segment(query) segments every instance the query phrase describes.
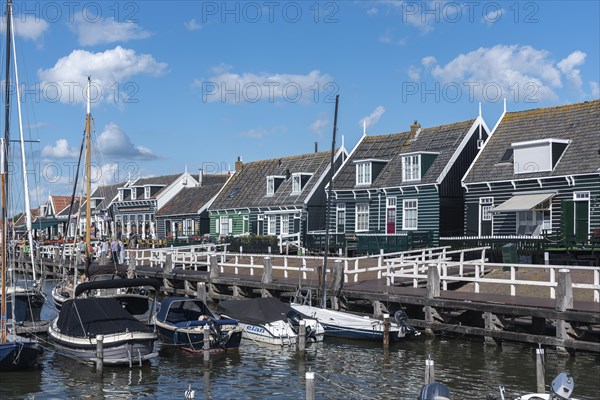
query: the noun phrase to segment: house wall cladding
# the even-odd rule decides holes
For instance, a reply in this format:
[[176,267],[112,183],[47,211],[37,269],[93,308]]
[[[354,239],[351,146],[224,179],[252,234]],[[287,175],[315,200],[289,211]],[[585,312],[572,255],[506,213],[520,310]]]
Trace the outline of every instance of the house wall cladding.
[[372,190],[370,199],[365,191],[356,192],[356,197],[350,192],[340,192],[332,207],[330,224],[332,228],[332,232],[341,233],[336,231],[337,216],[336,211],[337,204],[344,203],[346,206],[345,233],[355,232],[356,224],[356,204],[369,204],[369,229],[367,233],[386,234],[386,198],[391,197],[396,197],[396,233],[403,232],[403,200],[418,200],[417,231],[434,231],[433,241],[437,243],[440,215],[438,194],[434,186],[419,187],[419,191],[414,187],[403,188],[401,192],[400,188],[386,189],[386,194],[382,191],[376,193]]
[[[509,182],[491,182],[491,191],[486,184],[469,185],[465,198],[466,207],[465,216],[465,235],[470,236],[478,234],[477,228],[479,223],[479,198],[484,197],[493,197],[495,207],[517,194],[551,191],[556,191],[556,195],[551,200],[551,220],[552,232],[559,232],[561,228],[562,201],[573,201],[573,192],[590,192],[590,201],[589,218],[590,232],[600,228],[600,175],[584,175],[573,177],[575,182],[574,186],[569,186],[565,177],[557,177],[527,180],[515,181],[516,188]],[[493,235],[516,235],[516,212],[509,213],[496,213],[493,217]],[[540,188],[540,181],[543,183]]]
[[157,237],[161,238],[165,238],[167,234],[166,222],[172,223],[183,224],[183,220],[193,220],[195,229],[194,235],[204,235],[210,233],[209,228],[210,226],[207,212],[203,212],[202,214],[192,214],[184,215],[168,216],[164,216],[156,217],[156,221]]

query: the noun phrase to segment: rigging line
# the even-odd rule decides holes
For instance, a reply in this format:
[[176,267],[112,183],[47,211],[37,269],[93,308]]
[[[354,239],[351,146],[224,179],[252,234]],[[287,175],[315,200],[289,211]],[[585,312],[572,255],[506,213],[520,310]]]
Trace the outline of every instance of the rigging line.
[[[69,226],[70,228],[71,217],[73,209],[73,205],[75,197],[80,167],[81,165],[81,159],[85,142],[85,135],[83,135],[82,141],[80,149],[77,167],[76,171],[70,205],[69,208],[69,212],[66,224],[65,239],[68,234]],[[59,262],[62,263],[64,252],[66,246],[62,246]]]

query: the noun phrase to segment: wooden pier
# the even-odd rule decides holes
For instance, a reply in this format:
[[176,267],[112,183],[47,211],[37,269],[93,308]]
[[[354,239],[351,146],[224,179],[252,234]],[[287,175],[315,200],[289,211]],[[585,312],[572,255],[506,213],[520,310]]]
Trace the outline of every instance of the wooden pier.
[[[451,251],[446,246],[428,249],[350,258],[344,257],[334,258],[328,267],[326,284],[328,300],[333,308],[369,313],[378,316],[404,308],[413,325],[432,335],[450,333],[482,337],[488,343],[499,345],[504,341],[514,341],[555,347],[570,353],[581,351],[600,353],[600,266],[590,267],[488,263],[485,256],[486,248]],[[321,285],[322,258],[315,256],[284,256],[230,253],[200,246],[172,248],[129,250],[127,260],[129,267],[142,277],[154,277],[162,280],[164,293],[193,296],[214,300],[264,296],[274,296],[286,301],[294,299],[299,290],[317,294]],[[36,250],[39,272],[49,278],[61,276],[63,265],[68,265],[72,250],[67,249],[61,261],[58,247],[47,246]],[[17,271],[30,269],[27,257],[19,256],[16,262]]]

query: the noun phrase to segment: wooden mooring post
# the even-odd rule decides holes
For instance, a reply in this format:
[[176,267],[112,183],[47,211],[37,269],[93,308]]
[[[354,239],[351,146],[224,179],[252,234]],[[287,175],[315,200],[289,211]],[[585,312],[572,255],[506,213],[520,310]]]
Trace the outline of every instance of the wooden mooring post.
[[304,320],[300,320],[299,322],[299,326],[298,331],[299,329],[298,336],[298,350],[303,353],[304,353],[306,346],[306,321]]
[[208,324],[205,324],[203,330],[203,359],[205,363],[209,361],[210,359],[210,328]]
[[383,345],[384,349],[388,349],[389,347],[390,326],[390,315],[388,314],[384,314],[383,319],[384,323],[383,336]]
[[103,335],[97,335],[96,338],[97,345],[96,346],[96,371],[102,374],[103,370]]
[[[426,292],[427,299],[430,300],[440,296],[440,277],[438,268],[436,264],[432,263],[428,265],[428,274]],[[436,315],[438,315],[437,311],[433,307],[429,306],[425,306],[424,309],[425,317],[425,321],[427,326],[425,329],[425,334],[428,336],[434,336],[434,333],[430,326],[433,324]],[[418,269],[418,265],[414,267]]]
[[[562,312],[566,311],[573,308],[573,295],[572,282],[570,272],[568,269],[559,269],[556,298],[556,310]],[[569,323],[563,319],[558,319],[556,322],[556,337],[563,342],[569,338],[569,332],[573,332],[573,329]],[[566,347],[562,346],[557,346],[557,351],[561,353],[567,353]]]
[[306,400],[315,400],[315,376],[314,372],[310,371],[306,372],[305,376],[306,384]]
[[430,358],[426,359],[425,368],[424,384],[427,385],[435,381],[435,374],[434,361]]
[[537,393],[545,393],[545,382],[544,353],[544,349],[538,348],[536,351],[536,373]]

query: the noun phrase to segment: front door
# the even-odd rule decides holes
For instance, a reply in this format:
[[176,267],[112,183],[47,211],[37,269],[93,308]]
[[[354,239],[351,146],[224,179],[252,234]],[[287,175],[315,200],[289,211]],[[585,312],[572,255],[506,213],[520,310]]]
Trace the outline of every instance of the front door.
[[386,203],[386,234],[396,234],[396,197],[388,197]]
[[587,243],[589,230],[589,200],[585,199],[578,199],[574,197],[578,200],[566,200],[561,203],[561,227],[567,240],[573,239],[580,243]]
[[491,210],[494,204],[493,197],[481,197],[479,203],[480,201],[479,222],[480,220],[479,232],[479,236],[492,236],[492,217]]

